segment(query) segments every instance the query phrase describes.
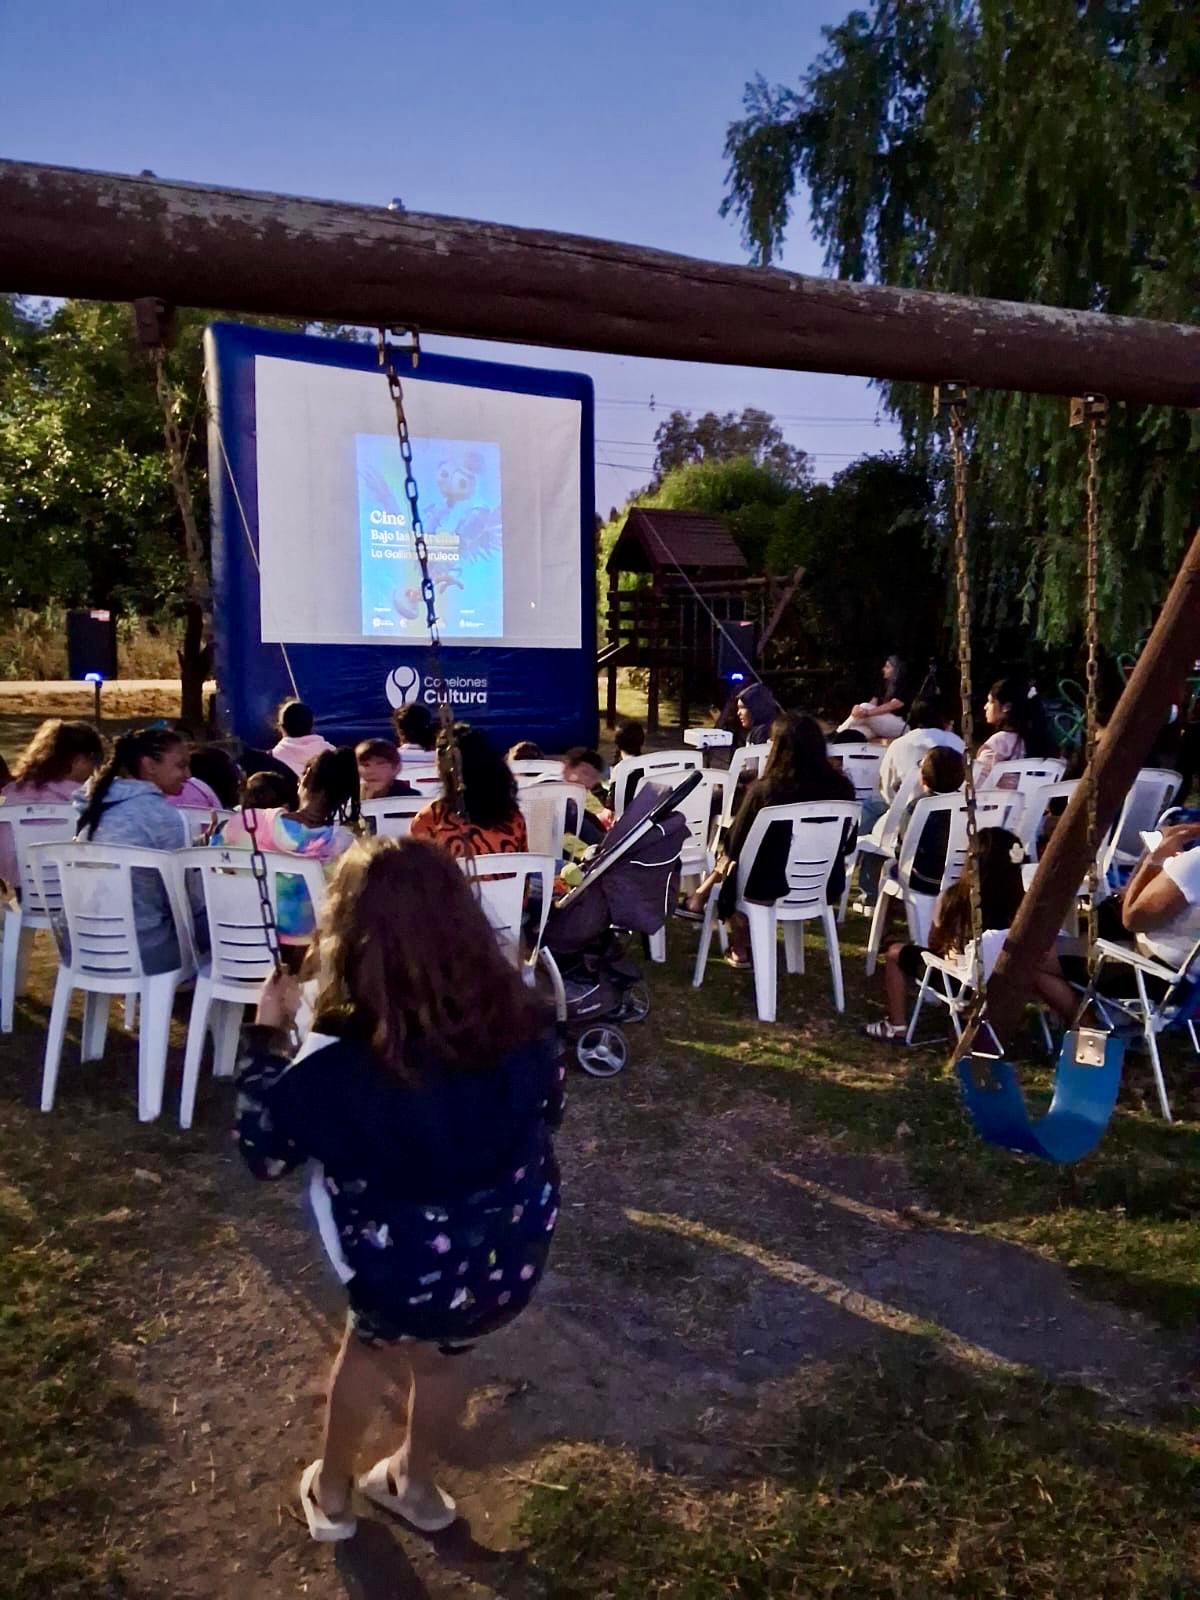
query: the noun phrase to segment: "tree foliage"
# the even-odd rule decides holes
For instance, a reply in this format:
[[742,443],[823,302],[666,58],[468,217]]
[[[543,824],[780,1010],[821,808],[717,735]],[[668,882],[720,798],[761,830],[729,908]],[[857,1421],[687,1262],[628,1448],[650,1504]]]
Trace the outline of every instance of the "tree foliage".
[[689,464],[731,461],[747,458],[792,488],[809,480],[811,472],[806,452],[787,443],[780,428],[768,412],[747,406],[739,416],[732,412],[720,415],[710,411],[695,419],[687,411],[675,410],[655,429],[656,458],[654,475],[659,482],[670,472]]
[[[725,516],[752,573],[790,579],[798,567],[806,569],[773,652],[773,665],[829,668],[841,682],[865,684],[880,664],[876,657],[894,650],[919,665],[946,647],[944,599],[929,483],[923,474],[900,456],[883,455],[860,458],[828,483],[792,486],[770,469],[748,458],[691,463],[671,470],[658,487],[637,497],[633,504]],[[607,560],[629,507],[600,530],[600,561]]]
[[[129,307],[69,300],[49,310],[10,298],[0,302],[0,562],[0,607],[97,604],[153,617],[176,609],[187,593],[187,574],[178,514],[163,447],[162,421],[148,364],[132,336]],[[175,391],[193,403],[200,397],[202,315],[185,316],[169,365]],[[204,505],[203,427],[192,436],[193,483],[200,507]]]
[[[764,265],[776,258],[801,184],[830,267],[848,278],[1186,322],[1200,321],[1200,280],[1195,251],[1200,212],[1197,106],[1200,101],[1200,8],[1173,0],[877,0],[825,32],[826,48],[795,86],[770,87],[760,76],[745,90],[744,115],[727,130],[729,170],[723,211],[740,217],[747,247]],[[974,397],[972,491],[976,522],[981,620],[995,632],[1024,618],[1049,642],[1063,642],[1078,627],[1081,599],[1081,441],[1069,433],[1062,401],[990,392]],[[1105,619],[1110,643],[1127,642],[1143,627],[1179,558],[1200,507],[1200,434],[1184,412],[1117,406],[1107,428],[1102,469]],[[894,383],[885,389],[915,460],[944,482],[945,462],[924,391]]]

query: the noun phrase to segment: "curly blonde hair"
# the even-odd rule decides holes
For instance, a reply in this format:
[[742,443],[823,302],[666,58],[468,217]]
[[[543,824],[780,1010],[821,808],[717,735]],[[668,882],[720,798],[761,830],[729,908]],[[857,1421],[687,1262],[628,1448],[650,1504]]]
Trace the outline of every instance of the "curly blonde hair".
[[416,1045],[441,1063],[461,1068],[488,1069],[514,1048],[543,1032],[548,1022],[543,1007],[505,957],[463,871],[440,846],[423,840],[376,838],[346,852],[331,883],[305,970],[317,975],[316,1028],[363,1037],[379,1060],[397,1072],[413,1070],[409,1047]]

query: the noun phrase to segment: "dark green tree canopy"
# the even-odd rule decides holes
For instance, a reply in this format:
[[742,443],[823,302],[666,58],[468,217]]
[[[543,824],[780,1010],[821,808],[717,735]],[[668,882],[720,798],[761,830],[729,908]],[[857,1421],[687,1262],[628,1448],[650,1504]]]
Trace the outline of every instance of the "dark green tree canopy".
[[787,443],[777,423],[767,412],[748,406],[740,414],[707,412],[695,420],[689,412],[675,409],[655,430],[655,479],[661,481],[670,471],[689,464],[749,459],[789,486],[795,487],[809,480],[811,473],[806,452]]
[[[723,212],[739,216],[748,250],[764,265],[777,257],[797,194],[803,188],[829,265],[843,277],[1181,321],[1200,321],[1200,271],[1194,246],[1200,224],[1200,7],[1171,0],[877,0],[826,31],[826,48],[795,86],[770,87],[760,76],[746,88],[743,117],[727,130],[729,173]],[[1063,641],[1079,626],[1081,477],[1079,440],[1068,436],[1065,403],[1022,395],[982,394],[975,401],[973,479],[983,620],[997,629],[1026,617],[1047,642]],[[1143,627],[1173,570],[1200,507],[1200,435],[1183,412],[1117,407],[1108,428],[1102,478],[1106,631],[1112,643],[1127,641]],[[945,472],[925,393],[891,384],[886,391],[916,461]]]

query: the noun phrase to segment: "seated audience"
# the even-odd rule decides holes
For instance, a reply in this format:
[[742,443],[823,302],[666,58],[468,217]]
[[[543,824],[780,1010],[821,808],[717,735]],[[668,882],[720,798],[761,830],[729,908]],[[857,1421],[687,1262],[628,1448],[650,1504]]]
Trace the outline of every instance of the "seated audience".
[[609,809],[609,797],[603,786],[606,770],[604,759],[597,751],[588,747],[573,747],[562,757],[561,781],[582,786],[587,794],[585,815],[573,822],[572,831],[585,847],[600,843],[612,821],[612,813]]
[[[311,760],[300,777],[298,804],[294,809],[264,809],[253,816],[258,846],[261,850],[306,857],[320,862],[327,877],[355,840],[349,824],[357,823],[359,812],[359,779],[354,750],[346,748],[324,750]],[[310,940],[315,923],[314,910],[302,878],[280,877],[276,917],[281,945],[302,946]],[[240,812],[226,821],[210,841],[214,845],[229,848],[252,849],[254,842],[244,816]]]
[[454,777],[444,753],[440,756],[443,795],[422,809],[413,819],[410,837],[430,839],[459,859],[481,855],[525,852],[528,846],[525,820],[518,806],[516,780],[506,762],[483,733],[467,724],[457,724],[454,731],[460,762],[461,790],[455,790]]
[[280,709],[278,725],[281,736],[271,752],[275,758],[283,762],[299,777],[313,758],[323,752],[333,750],[334,746],[314,731],[314,713],[309,706],[297,699],[285,703]]
[[748,685],[736,695],[736,722],[745,744],[765,744],[771,740],[773,723],[782,713],[778,701],[768,688],[759,681]]
[[615,743],[617,759],[636,758],[644,752],[645,731],[643,725],[634,719],[620,723],[615,732]]
[[[37,802],[60,804],[69,803],[103,760],[103,744],[95,728],[88,722],[48,719],[42,723],[17,760],[15,769],[0,794],[0,800],[16,804]],[[15,888],[17,876],[16,854],[9,827],[0,825],[0,880]]]
[[881,691],[869,701],[854,706],[849,716],[837,730],[839,734],[855,734],[864,741],[896,739],[905,732],[908,698],[903,661],[895,654],[888,656],[883,666]]
[[[986,828],[979,832],[979,864],[982,932],[1008,929],[1015,918],[1024,894],[1021,867],[1024,852],[1017,837],[1004,829]],[[891,944],[886,950],[882,970],[886,1001],[886,1018],[864,1025],[863,1034],[880,1042],[903,1043],[907,1030],[908,981],[920,982],[925,972],[924,947],[912,942]],[[928,949],[938,956],[953,957],[971,952],[970,863],[968,859],[958,880],[940,896],[934,914]],[[1065,1023],[1072,1021],[1077,1008],[1077,995],[1063,976],[1055,952],[1048,951],[1035,978],[1035,991]]]
[[269,769],[263,769],[253,773],[246,779],[241,800],[243,807],[251,810],[280,808],[289,811],[295,811],[299,804],[299,787],[296,778],[288,771],[277,772]]
[[359,742],[355,750],[359,779],[361,800],[368,800],[416,795],[418,791],[401,779],[401,754],[391,739],[374,738]]
[[1188,823],[1164,828],[1160,842],[1143,856],[1125,888],[1122,899],[1121,917],[1125,929],[1136,936],[1136,943],[1144,953],[1174,969],[1180,967],[1200,938],[1200,824]]
[[1050,755],[1053,747],[1048,732],[1044,710],[1035,688],[1022,678],[1006,677],[993,684],[985,705],[985,722],[992,731],[976,753],[974,764],[974,780],[977,788],[988,787],[991,771],[998,763]]
[[[764,807],[818,800],[853,801],[856,795],[849,779],[829,765],[825,736],[819,724],[808,715],[780,714],[771,727],[771,748],[761,777],[750,786],[738,809],[715,868],[686,903],[684,914],[694,920],[701,916],[709,895],[719,886],[718,912],[728,925],[731,946],[728,965],[748,970],[751,965],[748,923],[735,910],[737,894],[737,863],[755,818]],[[771,825],[764,838],[744,891],[746,899],[770,903],[787,892],[786,869],[791,839],[791,827],[783,822]],[[826,891],[831,902],[839,898],[845,883],[843,857],[838,857]],[[853,845],[853,835],[845,841],[847,849]]]
[[[929,796],[951,794],[961,789],[965,778],[965,759],[963,753],[944,746],[935,746],[926,752],[919,765],[915,784],[898,826],[895,841],[895,857],[897,860],[918,801]],[[951,812],[937,812],[928,819],[922,832],[912,867],[912,886],[918,893],[937,894],[940,890],[950,832]],[[860,856],[859,871],[859,890],[868,907],[876,897],[884,857],[877,855]]]
[[[74,798],[80,813],[79,839],[83,842],[172,850],[186,847],[190,840],[186,821],[169,801],[182,790],[189,774],[187,742],[168,727],[149,727],[122,735],[115,743],[110,760],[100,769],[87,789]],[[133,909],[141,957],[148,973],[171,971],[180,964],[180,950],[166,890],[159,874],[148,868],[136,868],[131,872]]]
[[892,741],[884,753],[880,764],[879,787],[881,797],[886,807],[893,800],[911,771],[919,765],[928,751],[939,745],[961,753],[964,749],[963,739],[952,729],[948,708],[939,696],[914,701],[909,718],[909,730]]
[[543,1275],[557,1217],[559,1177],[551,1139],[562,1112],[562,1076],[552,1022],[505,958],[465,876],[440,851],[411,840],[372,842],[340,871],[322,917],[313,962],[321,973],[314,1031],[294,1061],[286,1054],[285,1031],[300,1006],[296,983],[277,977],[265,985],[255,1025],[246,1030],[239,1082],[237,1137],[250,1170],[259,1178],[279,1178],[303,1162],[318,1163],[310,1190],[320,1235],[349,1301],[345,1333],[331,1373],[323,1443],[300,1480],[301,1505],[314,1539],[343,1540],[356,1532],[352,1501],[369,1423],[394,1381],[404,1396],[398,1446],[359,1481],[360,1493],[431,1534],[456,1521],[455,1502],[434,1481],[433,1451],[454,1461],[454,1434],[468,1384],[470,1349],[522,1313]]
[[221,809],[234,810],[239,804],[243,782],[242,771],[229,753],[218,746],[202,746],[192,751],[190,759],[191,775],[193,779],[204,783],[214,795]]
[[516,743],[508,750],[505,760],[510,763],[516,761],[537,761],[547,759],[541,747],[531,740],[523,740]]
[[393,723],[398,747],[402,756],[411,755],[415,757],[432,755],[436,748],[438,726],[437,720],[426,705],[414,703],[396,708],[393,713]]

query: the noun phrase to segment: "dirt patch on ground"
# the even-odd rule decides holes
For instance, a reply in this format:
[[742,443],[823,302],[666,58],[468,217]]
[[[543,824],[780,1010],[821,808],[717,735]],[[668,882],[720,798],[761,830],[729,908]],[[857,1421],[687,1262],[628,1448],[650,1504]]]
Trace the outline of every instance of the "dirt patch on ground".
[[[44,1147],[45,1169],[85,1212],[92,1173],[127,1173],[129,1199],[105,1223],[120,1246],[106,1270],[105,1310],[115,1334],[107,1364],[131,1397],[118,1442],[94,1466],[105,1487],[106,1536],[125,1553],[123,1595],[196,1597],[517,1596],[541,1593],[538,1576],[509,1555],[515,1516],[554,1446],[590,1442],[628,1447],[664,1472],[738,1473],[752,1460],[780,1390],[817,1383],[861,1352],[936,1338],[957,1362],[985,1369],[1020,1363],[1099,1390],[1116,1409],[1136,1412],[1187,1387],[1188,1347],[1132,1312],[1085,1299],[1048,1260],[938,1218],[907,1175],[903,1136],[875,1154],[843,1149],[837,1131],[806,1117],[728,1059],[720,1099],[711,1104],[711,1079],[688,1067],[670,1023],[686,992],[670,974],[655,980],[670,996],[659,1032],[649,1025],[635,1035],[635,1064],[617,1081],[574,1080],[561,1146],[565,1202],[552,1270],[532,1311],[474,1355],[476,1391],[460,1455],[445,1473],[464,1515],[452,1533],[429,1542],[369,1514],[357,1539],[337,1552],[311,1545],[297,1517],[294,1485],[317,1448],[324,1376],[340,1324],[340,1296],[325,1274],[296,1183],[254,1185],[229,1145],[230,1089],[204,1078],[197,1129],[189,1136],[172,1131],[177,1077],[170,1078],[163,1124],[147,1130],[135,1123],[131,1045],[115,1033],[103,1066],[82,1068],[70,1041],[53,1117],[35,1112],[50,966],[41,957],[13,1039],[5,1042],[2,1099],[9,1135]],[[890,1059],[877,1067],[881,1087],[896,1074]],[[757,1033],[735,1014],[734,1031]]]

